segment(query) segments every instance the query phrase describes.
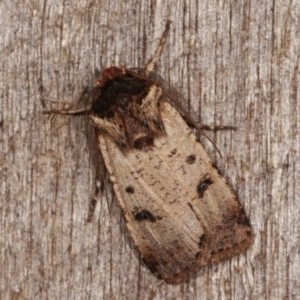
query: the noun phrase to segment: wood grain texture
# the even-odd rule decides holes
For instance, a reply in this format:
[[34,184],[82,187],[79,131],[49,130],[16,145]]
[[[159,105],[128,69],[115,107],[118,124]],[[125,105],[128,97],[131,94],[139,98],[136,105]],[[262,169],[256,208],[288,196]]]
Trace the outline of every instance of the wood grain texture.
[[[300,228],[298,219],[300,214],[300,153],[300,108],[299,89],[300,1],[273,0],[259,1],[139,1],[135,0],[123,1],[20,1],[16,3],[5,0],[0,2],[0,77],[1,102],[0,107],[0,182],[0,299],[300,299]],[[177,286],[172,286],[158,281],[140,261],[128,237],[120,211],[112,195],[103,196],[98,201],[92,222],[87,224],[88,204],[93,194],[94,176],[83,125],[73,117],[59,116],[52,119],[41,114],[44,108],[60,108],[77,100],[85,86],[92,85],[95,71],[112,65],[143,66],[154,51],[167,19],[172,21],[170,36],[158,67],[158,73],[178,88],[198,112],[201,122],[208,125],[235,125],[239,130],[208,133],[223,155],[221,159],[211,144],[203,137],[203,144],[236,191],[253,225],[255,236],[253,245],[246,254],[219,265],[203,269],[187,283]]]

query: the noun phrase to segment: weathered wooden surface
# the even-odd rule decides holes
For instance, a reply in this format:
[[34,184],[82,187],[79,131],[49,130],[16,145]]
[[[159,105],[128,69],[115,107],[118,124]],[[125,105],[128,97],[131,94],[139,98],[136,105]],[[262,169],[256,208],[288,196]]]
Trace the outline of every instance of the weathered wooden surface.
[[[283,0],[249,1],[136,1],[19,1],[15,3],[5,0],[0,2],[1,46],[0,163],[1,167],[0,238],[0,299],[300,299],[300,228],[298,219],[300,214],[300,150],[299,54],[300,2]],[[140,261],[127,233],[119,210],[114,200],[109,212],[105,196],[98,200],[92,223],[86,223],[89,200],[93,193],[93,174],[84,129],[74,118],[60,116],[53,119],[41,114],[44,107],[59,108],[76,100],[85,86],[93,84],[95,70],[114,65],[143,66],[154,50],[167,19],[172,20],[172,29],[157,71],[190,99],[193,107],[198,110],[202,123],[210,125],[236,125],[239,130],[209,133],[223,155],[221,160],[210,143],[203,139],[204,144],[232,185],[251,220],[255,234],[254,244],[247,253],[225,263],[203,269],[187,283],[175,287],[158,281]]]

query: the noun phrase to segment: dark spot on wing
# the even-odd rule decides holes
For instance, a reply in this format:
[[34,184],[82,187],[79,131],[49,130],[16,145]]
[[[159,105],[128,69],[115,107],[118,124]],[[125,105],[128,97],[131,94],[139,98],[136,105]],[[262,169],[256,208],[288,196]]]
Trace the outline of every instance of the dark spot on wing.
[[134,148],[140,150],[146,149],[150,147],[154,146],[154,141],[153,136],[149,135],[147,135],[138,138],[134,140],[133,145]]
[[134,194],[135,191],[134,190],[133,186],[129,185],[131,186],[127,186],[125,189],[126,193],[130,194]]
[[194,164],[196,160],[196,156],[193,154],[192,154],[186,157],[186,163],[190,164]]
[[201,179],[197,186],[197,190],[198,196],[199,198],[203,198],[204,194],[204,193],[213,182],[211,179],[211,178],[205,176],[203,179]]
[[156,222],[157,219],[150,211],[146,210],[139,210],[141,211],[134,212],[134,216],[135,220],[140,222],[141,221],[145,221]]
[[171,150],[168,156],[170,157],[174,156],[177,152],[177,149],[175,148],[172,150]]

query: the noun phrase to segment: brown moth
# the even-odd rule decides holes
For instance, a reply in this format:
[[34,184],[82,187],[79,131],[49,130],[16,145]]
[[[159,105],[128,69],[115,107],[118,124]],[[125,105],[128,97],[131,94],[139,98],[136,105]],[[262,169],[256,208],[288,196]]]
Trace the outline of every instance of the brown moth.
[[214,167],[208,155],[197,140],[191,125],[196,129],[200,129],[195,117],[185,109],[186,103],[163,79],[153,73],[154,66],[161,53],[169,27],[168,21],[166,28],[161,38],[159,47],[145,69],[131,69],[112,67],[105,69],[90,97],[88,106],[82,110],[56,111],[50,112],[73,114],[83,112],[87,113],[93,127],[96,146],[111,180],[119,204],[121,208],[131,237],[144,262],[155,275],[169,283],[179,283],[201,267],[228,259],[246,250],[252,242],[252,232],[247,216],[230,187]]

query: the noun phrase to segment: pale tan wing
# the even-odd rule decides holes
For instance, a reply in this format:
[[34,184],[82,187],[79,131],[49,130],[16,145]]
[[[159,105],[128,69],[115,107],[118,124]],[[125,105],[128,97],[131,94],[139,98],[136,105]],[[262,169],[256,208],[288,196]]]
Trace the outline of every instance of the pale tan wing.
[[[252,241],[252,233],[250,225],[243,208],[237,200],[235,195],[230,187],[226,182],[224,178],[212,164],[210,158],[200,143],[196,141],[196,137],[176,110],[169,104],[164,102],[162,106],[162,116],[166,132],[168,137],[173,137],[167,139],[168,143],[169,153],[163,158],[176,172],[187,192],[190,200],[189,205],[195,214],[205,232],[201,239],[201,252],[206,251],[210,252],[197,258],[198,265],[207,265],[206,256],[209,256],[209,262],[217,262],[221,260],[230,258],[235,255],[248,248]],[[170,155],[176,151],[177,155]],[[156,142],[160,143],[160,139]]]
[[251,233],[249,225],[244,213],[232,192],[223,179],[211,165],[210,159],[200,144],[195,140],[195,136],[175,109],[169,104],[161,101],[161,109],[162,119],[165,127],[166,135],[156,139],[154,147],[149,150],[129,150],[124,154],[111,139],[103,135],[99,135],[99,145],[119,202],[124,214],[130,234],[143,259],[153,272],[169,282],[178,282],[183,280],[185,274],[211,262],[231,257],[241,251],[241,247],[247,248],[251,241]]

